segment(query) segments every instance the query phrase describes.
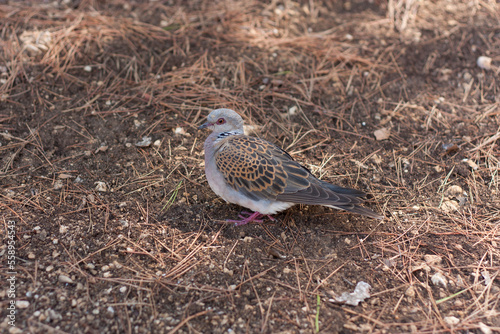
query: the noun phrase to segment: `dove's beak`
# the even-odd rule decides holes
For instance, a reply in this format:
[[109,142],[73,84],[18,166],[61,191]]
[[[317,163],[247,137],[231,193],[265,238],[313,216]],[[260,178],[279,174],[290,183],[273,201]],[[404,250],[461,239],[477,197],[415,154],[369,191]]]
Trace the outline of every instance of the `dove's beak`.
[[204,129],[210,127],[214,125],[213,123],[207,122],[203,124],[198,127],[198,130]]

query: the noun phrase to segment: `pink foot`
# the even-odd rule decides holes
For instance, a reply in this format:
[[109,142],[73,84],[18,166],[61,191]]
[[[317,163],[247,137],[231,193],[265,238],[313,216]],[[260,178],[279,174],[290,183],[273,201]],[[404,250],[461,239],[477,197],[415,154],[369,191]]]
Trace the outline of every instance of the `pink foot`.
[[[257,217],[251,221],[248,222],[252,222],[261,223],[263,222],[263,220],[259,219],[256,218],[260,218],[259,216]],[[246,217],[240,214],[238,217],[242,219],[242,221],[244,221],[250,217]],[[235,222],[242,222],[240,221],[232,221]]]
[[[226,220],[226,222],[234,223],[236,227],[237,226],[240,226],[252,222],[262,223],[263,222],[260,218],[264,215],[258,212],[251,213],[243,211],[239,216],[243,220]],[[266,215],[270,220],[275,221],[275,220],[276,219],[269,215]],[[244,217],[243,215],[248,215],[248,217]]]
[[[239,217],[243,219],[248,218],[244,216],[249,216],[253,214],[252,212],[245,211],[241,211]],[[273,216],[269,215],[265,215],[272,221],[276,221],[276,220]],[[261,216],[265,216],[263,215],[265,214],[260,214]],[[258,221],[254,219],[253,222]],[[261,217],[256,217],[259,218]]]
[[[246,211],[241,211],[239,215],[237,216],[240,218],[244,221],[251,218],[249,217],[255,214],[254,213]],[[259,213],[253,220],[247,222],[254,222],[261,223],[264,222],[260,219],[259,218],[263,215]],[[243,221],[231,221],[237,223]],[[241,225],[243,225],[242,223]]]

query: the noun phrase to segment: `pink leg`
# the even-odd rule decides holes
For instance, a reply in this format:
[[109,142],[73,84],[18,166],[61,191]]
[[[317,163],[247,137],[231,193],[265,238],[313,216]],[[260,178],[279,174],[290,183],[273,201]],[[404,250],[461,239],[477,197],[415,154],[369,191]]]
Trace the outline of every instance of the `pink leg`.
[[[254,214],[254,213],[246,211],[241,211],[239,215],[237,216],[243,220],[247,219]],[[263,215],[261,214],[260,214],[256,216],[255,219],[251,220],[254,222],[261,223],[264,222],[260,219],[259,218]],[[238,222],[240,221],[236,221],[234,222]]]
[[[249,216],[253,214],[252,212],[245,211],[241,211],[239,217],[243,219],[247,218],[244,216]],[[264,215],[266,216],[272,221],[276,221],[276,220],[273,216],[269,215]],[[261,216],[264,216],[262,213]],[[253,220],[256,221],[258,220]],[[260,218],[259,216],[258,218]]]
[[270,215],[266,215],[268,218],[269,219],[274,222],[275,220],[276,222],[276,218],[274,218],[274,217]]
[[[256,218],[252,220],[252,222],[261,223],[264,221],[262,220],[257,218],[260,218],[260,216],[257,216]],[[249,217],[246,217],[240,214],[240,215],[237,216],[243,220],[249,219]],[[236,222],[240,222],[238,221],[233,221]]]
[[[243,212],[238,216],[243,219],[241,220],[226,220],[226,221],[231,223],[235,223],[235,226],[239,226],[244,225],[251,222],[255,222],[262,223],[263,221],[258,219],[264,215],[258,212],[255,212],[251,214],[247,212]],[[275,219],[269,215],[265,215],[268,217],[272,220],[274,221]],[[249,216],[245,218],[242,214],[249,214]]]

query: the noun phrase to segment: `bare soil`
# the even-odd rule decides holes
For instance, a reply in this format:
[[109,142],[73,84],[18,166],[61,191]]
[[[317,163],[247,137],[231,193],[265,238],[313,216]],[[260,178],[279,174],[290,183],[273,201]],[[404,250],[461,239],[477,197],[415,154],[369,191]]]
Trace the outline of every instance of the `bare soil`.
[[[30,333],[486,333],[500,332],[500,161],[500,7],[496,1],[256,1],[172,1],[0,1],[0,213],[3,226],[0,254],[3,282],[0,294],[1,333]],[[278,220],[236,227],[223,222],[237,217],[242,208],[224,202],[211,191],[204,176],[203,141],[207,134],[196,130],[213,108],[233,108],[244,117],[252,134],[278,144],[323,180],[371,193],[366,206],[386,216],[380,221],[316,206],[296,206],[275,216]],[[332,302],[344,292],[352,292],[361,280],[371,285],[371,296],[355,306]],[[10,301],[16,300],[15,327],[8,323]],[[9,240],[15,240],[15,266],[9,267]],[[15,298],[10,298],[8,278],[15,272]],[[483,69],[476,63],[480,56],[489,57],[492,66]]]

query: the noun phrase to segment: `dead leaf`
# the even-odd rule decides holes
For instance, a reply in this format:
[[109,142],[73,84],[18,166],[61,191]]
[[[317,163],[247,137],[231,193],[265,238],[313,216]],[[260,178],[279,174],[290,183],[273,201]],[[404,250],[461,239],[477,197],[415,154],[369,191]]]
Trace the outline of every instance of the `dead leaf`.
[[385,140],[389,138],[390,136],[390,130],[387,128],[382,128],[375,131],[374,130],[374,135],[377,141]]

